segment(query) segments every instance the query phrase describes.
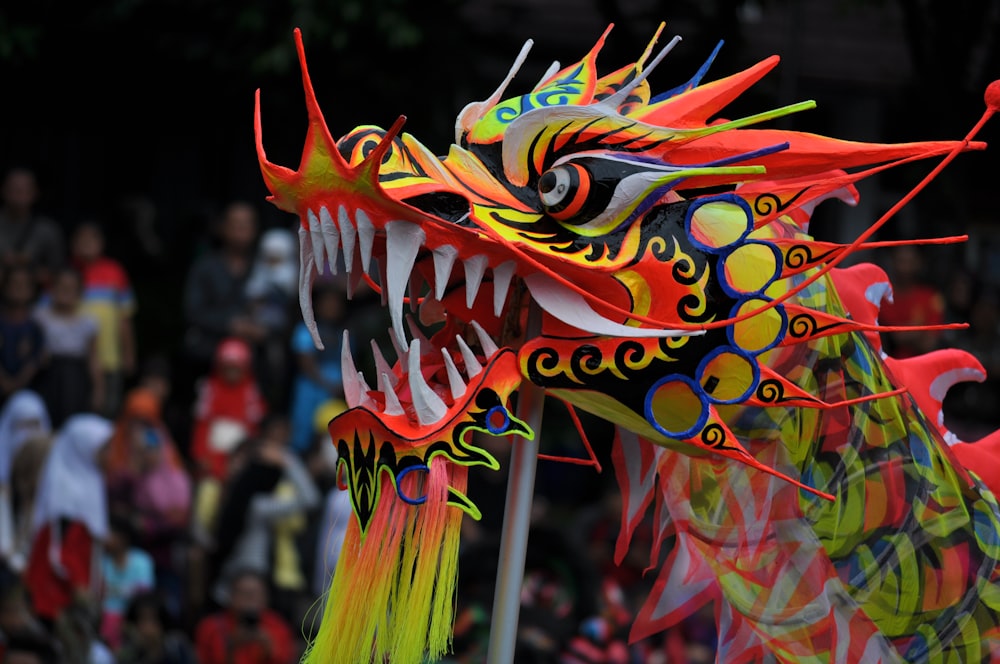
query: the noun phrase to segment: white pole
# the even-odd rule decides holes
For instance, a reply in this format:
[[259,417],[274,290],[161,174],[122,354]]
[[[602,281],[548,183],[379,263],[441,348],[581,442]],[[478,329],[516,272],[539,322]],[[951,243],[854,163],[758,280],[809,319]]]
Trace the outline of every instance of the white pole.
[[[521,594],[532,505],[544,396],[543,389],[526,380],[518,392],[517,417],[535,433],[535,440],[529,441],[520,436],[515,436],[512,446],[499,560],[487,660],[487,664],[513,664],[516,644]],[[541,329],[541,310],[533,301],[529,307],[526,340],[539,336]]]

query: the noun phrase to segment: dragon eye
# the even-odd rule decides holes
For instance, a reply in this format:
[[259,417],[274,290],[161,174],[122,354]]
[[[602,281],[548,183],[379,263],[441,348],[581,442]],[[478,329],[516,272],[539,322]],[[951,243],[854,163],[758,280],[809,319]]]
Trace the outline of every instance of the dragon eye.
[[579,214],[587,202],[590,193],[592,176],[586,168],[579,164],[569,163],[548,170],[540,178],[538,182],[538,189],[542,205],[547,215],[559,220],[568,220]]

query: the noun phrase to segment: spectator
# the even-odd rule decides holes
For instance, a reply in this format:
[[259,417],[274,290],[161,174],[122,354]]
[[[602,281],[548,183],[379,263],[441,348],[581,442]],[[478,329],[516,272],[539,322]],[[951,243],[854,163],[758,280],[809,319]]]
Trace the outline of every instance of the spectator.
[[31,631],[27,632],[16,632],[6,636],[2,646],[3,656],[2,660],[3,664],[58,664],[57,652],[48,636]]
[[172,371],[169,359],[162,354],[155,354],[145,359],[138,378],[137,386],[142,387],[154,393],[161,405],[166,405],[172,392]]
[[14,167],[6,173],[0,192],[3,200],[0,210],[0,264],[5,270],[15,266],[28,269],[36,288],[46,287],[52,274],[63,264],[65,251],[63,234],[59,226],[49,218],[37,214],[35,209],[39,194],[37,178],[32,170],[22,167]]
[[281,415],[271,415],[267,419],[246,463],[231,481],[224,495],[215,530],[212,571],[216,581],[215,600],[224,604],[228,579],[239,570],[250,570],[273,575],[269,580],[272,586],[293,592],[307,589],[306,579],[298,557],[294,541],[289,535],[304,530],[306,512],[319,505],[320,495],[305,466],[298,457],[287,449],[288,432],[287,421]]
[[[940,290],[925,281],[923,256],[917,246],[902,245],[894,248],[890,258],[889,275],[893,290],[892,301],[883,301],[879,316],[879,323],[886,326],[913,326],[938,325],[944,322],[944,298]],[[900,359],[926,353],[938,347],[941,339],[941,332],[928,330],[890,332],[882,336],[886,351],[891,356]]]
[[6,401],[12,393],[31,386],[45,361],[46,356],[44,332],[31,315],[36,295],[36,288],[30,271],[24,267],[11,267],[4,276],[0,293],[0,402]]
[[268,608],[268,588],[265,578],[258,572],[244,571],[233,575],[229,582],[228,600],[225,608],[203,618],[197,626],[195,638],[196,650],[200,664],[291,664],[295,658],[291,628],[280,615]]
[[173,615],[180,612],[183,583],[177,568],[177,561],[187,533],[191,509],[191,480],[167,428],[161,418],[161,399],[158,393],[146,387],[136,387],[128,393],[123,410],[117,421],[109,449],[108,472],[108,490],[112,512],[129,521],[133,529],[136,543],[151,555],[155,565],[156,588],[163,593]]
[[155,582],[153,562],[148,553],[134,545],[134,537],[130,522],[119,517],[111,517],[110,522],[110,529],[101,563],[102,588],[101,599],[102,616],[100,634],[111,649],[116,650],[121,646],[122,624],[127,606],[133,597],[143,591],[153,589]]
[[35,503],[32,523],[35,534],[24,578],[37,616],[46,624],[53,625],[63,612],[73,605],[92,612],[98,595],[97,580],[92,572],[98,562],[93,557],[98,544],[108,535],[108,520],[102,464],[105,448],[113,432],[112,423],[91,413],[72,416],[57,434],[51,451],[44,465]]
[[185,338],[185,352],[195,375],[201,375],[208,371],[216,348],[227,337],[239,338],[254,347],[263,341],[267,333],[265,328],[251,319],[246,293],[246,287],[252,265],[254,246],[258,230],[258,216],[255,208],[246,202],[233,202],[225,209],[219,228],[217,249],[200,256],[188,271],[184,294],[184,315],[188,327]]
[[324,340],[325,350],[316,349],[311,335],[303,322],[299,321],[293,331],[291,345],[296,361],[296,371],[293,385],[291,406],[292,448],[297,454],[304,455],[312,443],[314,418],[318,408],[330,399],[343,397],[343,390],[341,368],[341,346],[345,320],[344,293],[337,282],[325,279],[315,282],[313,289],[314,312],[320,335]]
[[54,425],[59,428],[71,414],[100,411],[104,404],[104,379],[99,360],[97,340],[98,332],[97,322],[82,310],[81,301],[83,283],[80,273],[69,266],[58,270],[53,276],[50,298],[35,311],[34,316],[44,333],[47,361],[38,378],[39,390],[47,402]]
[[105,237],[101,226],[96,221],[86,221],[76,227],[71,239],[71,260],[82,275],[83,283],[82,303],[84,312],[91,316],[98,324],[97,347],[100,369],[103,375],[104,400],[97,412],[112,418],[117,412],[123,398],[125,379],[133,374],[136,368],[136,345],[133,320],[136,308],[136,303],[130,279],[121,263],[105,254]]
[[314,423],[313,444],[305,457],[312,476],[323,497],[322,502],[309,519],[309,526],[304,541],[307,557],[307,569],[311,570],[311,587],[314,596],[322,596],[330,586],[350,520],[354,518],[349,493],[337,481],[338,453],[330,438],[327,428],[328,422],[347,408],[345,402],[332,400],[319,408]]
[[43,627],[34,617],[30,608],[23,584],[20,580],[13,580],[0,587],[0,653],[2,653],[4,644],[20,635],[31,635],[48,640],[49,636]]
[[171,617],[159,595],[154,592],[142,592],[133,597],[126,610],[123,633],[123,643],[117,654],[117,664],[197,664],[194,648],[186,636],[178,630],[172,628]]
[[285,228],[272,228],[261,236],[257,256],[248,281],[246,295],[249,303],[251,320],[265,329],[266,335],[259,345],[258,371],[269,405],[273,408],[283,408],[287,405],[288,383],[290,378],[288,339],[297,310],[298,265],[297,258],[297,238],[293,232]]
[[196,467],[197,479],[198,527],[211,531],[220,489],[227,476],[229,458],[237,445],[247,438],[256,435],[258,426],[266,411],[252,368],[251,350],[245,342],[235,337],[223,341],[218,347],[212,373],[199,385],[192,436],[192,457]]
[[14,476],[12,471],[21,450],[34,440],[47,438],[51,433],[51,423],[45,403],[37,393],[29,390],[22,390],[12,395],[0,413],[0,554],[5,568],[18,574],[23,570],[28,544],[24,536],[31,512],[24,509],[32,504],[33,493],[27,494],[19,489],[34,489],[34,483],[26,476],[32,471],[24,468],[18,468],[21,472]]

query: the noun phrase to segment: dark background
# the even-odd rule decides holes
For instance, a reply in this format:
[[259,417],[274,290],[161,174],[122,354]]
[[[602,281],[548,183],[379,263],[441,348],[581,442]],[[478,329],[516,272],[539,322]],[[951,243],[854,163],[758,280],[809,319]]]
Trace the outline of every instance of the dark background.
[[[110,251],[126,263],[137,289],[140,353],[174,353],[184,327],[179,308],[180,287],[191,258],[205,246],[208,227],[223,204],[239,197],[259,204],[266,225],[290,222],[266,202],[253,142],[253,94],[261,87],[265,143],[271,161],[296,167],[305,131],[305,113],[291,29],[301,27],[314,84],[332,133],[338,137],[359,123],[387,126],[401,113],[409,116],[406,129],[439,154],[451,143],[455,115],[468,102],[489,96],[527,38],[535,40],[534,50],[510,91],[529,88],[554,58],[566,64],[583,56],[610,22],[616,24],[597,63],[607,72],[635,60],[661,20],[667,23],[661,43],[678,33],[685,39],[650,78],[655,92],[687,80],[721,38],[726,42],[707,79],[725,76],[775,53],[783,63],[727,112],[733,117],[812,97],[819,108],[779,122],[783,126],[861,140],[893,141],[961,138],[981,114],[984,87],[1000,74],[1000,3],[995,0],[905,1],[802,0],[796,1],[503,0],[416,2],[402,0],[264,1],[231,2],[104,0],[77,3],[13,1],[0,8],[0,165],[26,164],[38,171],[43,189],[41,209],[68,228],[86,216],[99,216],[113,228]],[[881,238],[970,232],[968,245],[934,249],[935,278],[944,279],[943,265],[968,264],[991,276],[991,253],[998,242],[996,188],[1000,152],[963,156],[881,234]],[[812,229],[818,237],[849,241],[931,168],[921,163],[863,185],[863,204],[854,209],[832,204],[820,208]],[[998,136],[996,122],[980,135],[985,141]]]

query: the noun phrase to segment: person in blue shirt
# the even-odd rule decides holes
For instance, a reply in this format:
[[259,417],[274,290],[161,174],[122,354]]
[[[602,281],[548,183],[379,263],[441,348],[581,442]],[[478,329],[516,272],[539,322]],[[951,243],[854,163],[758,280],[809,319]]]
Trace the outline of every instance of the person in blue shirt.
[[102,610],[101,635],[109,647],[116,649],[121,645],[122,633],[122,623],[130,600],[139,593],[155,588],[155,575],[152,557],[145,551],[133,545],[132,528],[130,522],[114,515],[110,520],[110,528],[101,562],[102,584]]
[[304,323],[300,321],[293,330],[291,344],[295,359],[296,368],[292,391],[291,412],[291,448],[301,456],[308,451],[313,441],[315,413],[322,404],[332,399],[342,398],[341,350],[345,320],[345,293],[339,283],[330,279],[318,279],[313,288],[313,303],[315,316],[320,335],[324,342],[325,350],[317,350]]

